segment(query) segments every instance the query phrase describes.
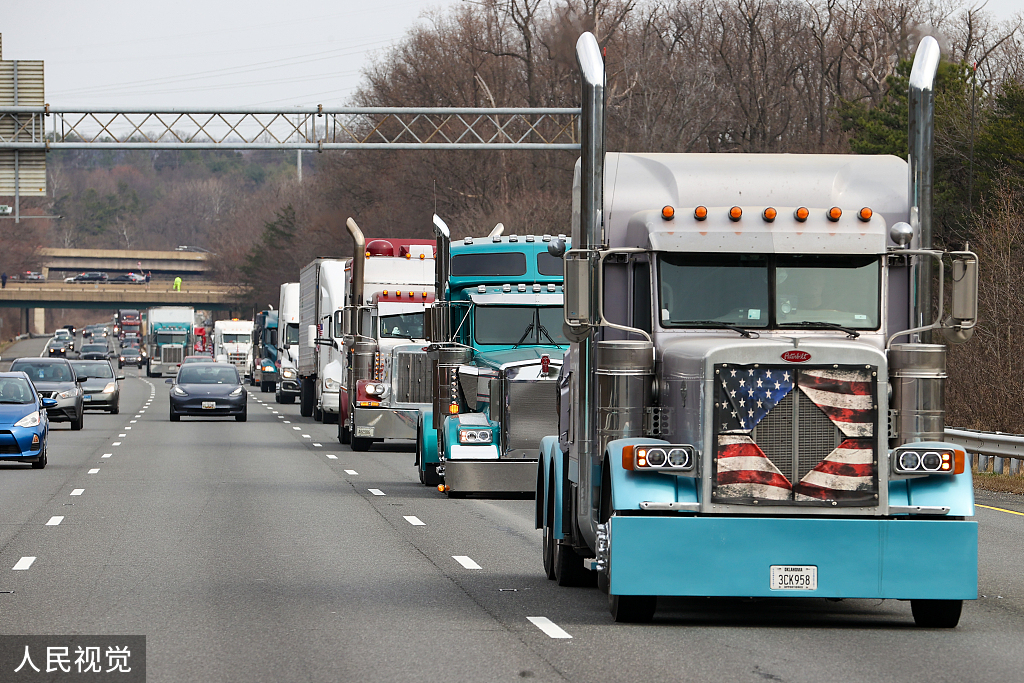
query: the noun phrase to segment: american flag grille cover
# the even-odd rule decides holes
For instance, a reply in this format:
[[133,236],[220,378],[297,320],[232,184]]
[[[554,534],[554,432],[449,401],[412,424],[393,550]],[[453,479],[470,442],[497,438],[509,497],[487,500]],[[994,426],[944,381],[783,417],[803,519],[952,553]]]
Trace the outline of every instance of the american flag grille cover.
[[[724,364],[715,366],[717,390],[715,397],[716,456],[714,462],[714,502],[743,504],[752,502],[828,506],[877,504],[878,485],[875,428],[877,414],[876,367],[796,368],[792,366],[747,366]],[[753,429],[792,392],[798,392],[799,401],[810,401],[834,426],[838,434],[838,444],[810,470],[798,478],[791,472],[783,473],[755,441]],[[790,427],[795,450],[801,422],[794,411]]]

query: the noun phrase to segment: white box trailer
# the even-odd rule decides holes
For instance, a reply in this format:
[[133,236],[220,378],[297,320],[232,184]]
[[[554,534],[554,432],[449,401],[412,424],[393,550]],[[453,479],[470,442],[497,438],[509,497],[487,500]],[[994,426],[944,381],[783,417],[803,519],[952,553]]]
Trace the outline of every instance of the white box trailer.
[[300,271],[299,294],[299,332],[298,377],[300,384],[300,414],[305,417],[313,416],[322,420],[324,411],[336,417],[338,413],[338,393],[344,370],[344,359],[339,330],[333,329],[334,312],[344,308],[347,285],[346,259],[317,258]]
[[300,393],[300,385],[297,368],[300,345],[300,282],[283,283],[280,288],[278,335],[278,358],[280,373],[280,380],[277,385],[275,399],[279,403],[293,403]]

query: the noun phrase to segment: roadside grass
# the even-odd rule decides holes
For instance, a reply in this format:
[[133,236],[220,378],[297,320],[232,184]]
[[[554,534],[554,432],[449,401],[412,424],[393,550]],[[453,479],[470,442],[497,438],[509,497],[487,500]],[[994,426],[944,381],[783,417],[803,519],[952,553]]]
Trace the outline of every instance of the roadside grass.
[[1005,474],[997,474],[990,471],[982,472],[978,472],[977,468],[973,468],[974,475],[973,480],[974,488],[997,492],[1020,494],[1024,495],[1024,473],[1012,474],[1008,473],[1009,468],[1007,464]]

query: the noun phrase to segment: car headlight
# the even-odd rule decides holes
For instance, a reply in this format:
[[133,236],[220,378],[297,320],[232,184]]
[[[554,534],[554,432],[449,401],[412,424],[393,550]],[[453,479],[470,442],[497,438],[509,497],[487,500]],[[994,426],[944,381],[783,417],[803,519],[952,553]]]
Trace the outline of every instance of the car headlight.
[[117,383],[112,381],[107,384],[104,388],[102,393],[113,393],[117,388]]
[[333,392],[339,390],[340,382],[336,380],[329,378],[325,378],[324,383],[324,390]]
[[59,393],[58,398],[64,399],[71,398],[77,394],[77,389],[71,389]]
[[173,395],[180,396],[188,396],[187,392],[186,392],[178,386],[176,385],[172,387],[171,392]]
[[125,359],[125,358],[123,355],[119,357],[119,359],[122,363]]
[[459,443],[480,444],[490,444],[492,441],[492,432],[488,429],[460,429],[458,435]]
[[289,368],[281,370],[282,377],[286,379],[294,379],[296,376],[296,370]]
[[239,386],[228,395],[231,397],[237,397],[242,395],[244,391],[244,389],[240,386]]
[[34,427],[40,425],[40,415],[39,411],[33,411],[33,412],[25,416],[15,423],[15,426],[20,427]]

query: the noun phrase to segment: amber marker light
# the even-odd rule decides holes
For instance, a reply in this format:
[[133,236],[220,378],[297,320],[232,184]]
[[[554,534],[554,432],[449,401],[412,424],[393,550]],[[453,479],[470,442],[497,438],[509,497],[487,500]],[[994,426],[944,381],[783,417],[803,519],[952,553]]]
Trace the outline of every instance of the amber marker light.
[[456,403],[451,403],[449,406],[449,413],[452,414],[458,414],[459,408],[458,404]]
[[405,257],[407,260],[411,259],[411,254],[410,252],[406,252]]
[[833,222],[837,222],[841,218],[842,212],[839,207],[832,207],[827,214],[828,219]]
[[708,212],[707,208],[703,206],[697,206],[694,211],[694,218],[699,221],[703,221],[707,218]]
[[873,215],[873,211],[868,207],[863,207],[858,213],[858,218],[862,221],[866,222],[870,221]]
[[742,209],[737,206],[733,206],[729,211],[729,217],[734,223],[740,220],[742,216]]
[[777,212],[773,207],[769,207],[764,210],[762,215],[764,220],[767,222],[773,222],[777,216]]
[[674,207],[666,205],[661,209],[661,215],[664,220],[670,220],[674,218],[674,214],[675,212]]
[[805,207],[798,207],[794,212],[794,218],[799,222],[805,222],[809,216],[809,210]]
[[622,448],[622,463],[623,469],[631,471],[634,470],[634,445],[628,445]]

